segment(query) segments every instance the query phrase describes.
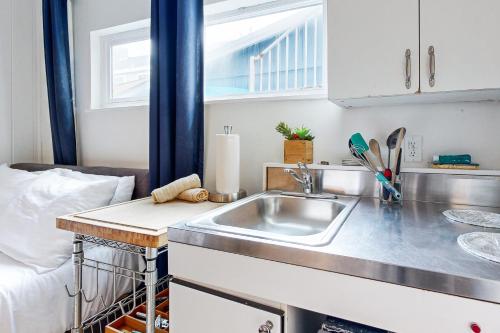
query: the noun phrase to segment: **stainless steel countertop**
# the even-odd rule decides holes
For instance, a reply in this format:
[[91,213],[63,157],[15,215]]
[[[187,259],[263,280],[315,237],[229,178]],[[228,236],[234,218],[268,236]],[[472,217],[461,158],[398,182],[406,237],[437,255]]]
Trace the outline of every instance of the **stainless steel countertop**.
[[[310,247],[200,229],[186,226],[183,222],[168,228],[169,241],[183,243],[248,256],[376,280],[411,287],[491,302],[500,303],[500,265],[468,254],[459,247],[456,240],[460,234],[476,231],[485,231],[484,228],[467,225],[449,221],[441,214],[444,210],[452,208],[471,208],[496,212],[500,213],[500,209],[409,201],[405,201],[403,207],[386,207],[373,198],[362,198],[353,210],[331,243],[320,247]],[[493,233],[493,229],[485,229]]]

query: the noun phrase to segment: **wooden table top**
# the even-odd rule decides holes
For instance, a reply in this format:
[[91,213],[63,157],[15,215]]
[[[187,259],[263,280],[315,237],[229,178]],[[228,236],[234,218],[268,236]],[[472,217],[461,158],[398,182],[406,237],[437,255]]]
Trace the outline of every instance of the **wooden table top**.
[[79,213],[67,215],[57,218],[56,224],[57,228],[77,233],[140,246],[157,248],[168,244],[167,231],[168,227],[182,221],[190,219],[221,206],[222,204],[210,202],[193,203],[179,200],[161,204],[155,204],[150,197],[116,205],[96,209]]

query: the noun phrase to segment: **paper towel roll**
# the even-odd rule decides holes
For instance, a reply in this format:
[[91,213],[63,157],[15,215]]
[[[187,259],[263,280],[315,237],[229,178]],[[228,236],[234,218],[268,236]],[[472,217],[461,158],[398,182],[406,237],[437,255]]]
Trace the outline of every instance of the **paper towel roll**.
[[216,134],[216,192],[225,194],[232,193],[237,193],[240,188],[240,139],[238,134]]

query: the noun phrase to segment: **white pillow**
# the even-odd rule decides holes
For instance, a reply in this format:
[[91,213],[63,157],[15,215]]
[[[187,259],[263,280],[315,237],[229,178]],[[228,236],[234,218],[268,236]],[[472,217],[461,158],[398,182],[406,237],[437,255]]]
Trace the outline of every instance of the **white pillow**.
[[22,185],[33,179],[37,178],[37,176],[27,171],[18,170],[9,168],[5,163],[0,166],[0,203],[5,203],[11,200],[21,191],[25,185]]
[[[96,208],[107,205],[113,196],[117,184],[116,180],[105,180],[91,182],[68,178],[52,172],[42,174],[24,182],[16,191],[14,198],[6,202],[0,202],[0,250],[14,259],[34,268],[37,272],[42,273],[56,268],[65,262],[72,255],[72,233],[56,228],[56,217],[67,214]],[[0,185],[0,192],[4,192],[4,187]]]
[[121,177],[113,176],[99,175],[87,174],[62,168],[56,168],[45,171],[48,172],[54,172],[62,176],[74,179],[85,181],[113,180],[117,180],[118,182],[114,195],[109,204],[112,205],[124,202],[130,201],[132,197],[133,192],[135,185],[135,176],[125,176]]

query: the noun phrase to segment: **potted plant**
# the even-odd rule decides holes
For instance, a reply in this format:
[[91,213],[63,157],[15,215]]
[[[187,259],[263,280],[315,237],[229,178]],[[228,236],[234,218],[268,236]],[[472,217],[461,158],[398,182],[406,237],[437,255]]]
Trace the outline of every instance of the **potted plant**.
[[276,131],[281,134],[282,134],[285,139],[284,144],[284,163],[293,164],[300,162],[309,163],[313,163],[313,141],[314,137],[312,134],[310,129],[303,126],[292,130],[286,123],[280,122],[276,127]]

